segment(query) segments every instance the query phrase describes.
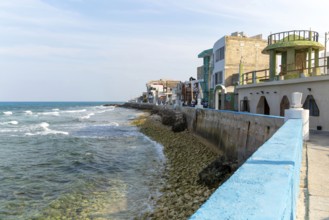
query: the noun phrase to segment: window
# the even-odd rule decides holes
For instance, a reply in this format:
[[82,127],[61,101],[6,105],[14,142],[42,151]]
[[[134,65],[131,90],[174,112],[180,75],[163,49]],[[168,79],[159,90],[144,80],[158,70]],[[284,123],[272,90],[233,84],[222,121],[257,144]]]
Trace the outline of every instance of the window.
[[220,47],[222,48],[217,49],[215,53],[216,62],[217,62],[224,59],[225,57],[225,47]]
[[308,95],[303,105],[304,110],[305,109],[309,109],[309,116],[319,116],[320,114],[319,109],[313,96],[312,95]]
[[244,97],[244,99],[240,101],[240,111],[245,112],[250,112],[250,110],[249,101],[247,97]]
[[215,85],[219,84],[223,84],[223,72],[221,71],[217,72],[214,74],[214,81]]
[[220,60],[223,60],[225,57],[225,47],[221,47],[220,50]]
[[220,59],[220,49],[217,49],[215,53],[216,62],[218,62]]

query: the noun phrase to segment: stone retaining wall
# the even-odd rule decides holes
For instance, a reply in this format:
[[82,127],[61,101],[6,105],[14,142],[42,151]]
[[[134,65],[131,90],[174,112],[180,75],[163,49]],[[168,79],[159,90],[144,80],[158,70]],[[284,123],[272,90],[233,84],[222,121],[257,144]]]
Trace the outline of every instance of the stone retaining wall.
[[[180,107],[179,110],[182,111],[186,118],[188,130],[199,136],[216,147],[219,150],[230,160],[238,161],[240,165],[280,128],[284,122],[284,118],[279,116],[272,116],[231,111],[207,109],[200,109],[188,107]],[[165,109],[171,110],[174,106],[156,106],[152,104],[142,103],[125,103],[123,107],[137,108],[142,110]]]
[[302,132],[302,119],[290,119],[263,145],[222,185],[221,185],[190,219],[194,220],[213,219],[295,219],[296,215],[296,208],[300,177],[299,179],[302,154],[303,141]]
[[270,116],[240,112],[205,109],[200,109],[185,107],[180,110],[185,114],[187,122],[188,130],[202,137],[214,145],[226,155],[230,160],[238,160],[240,165],[280,128],[284,122],[284,117]]

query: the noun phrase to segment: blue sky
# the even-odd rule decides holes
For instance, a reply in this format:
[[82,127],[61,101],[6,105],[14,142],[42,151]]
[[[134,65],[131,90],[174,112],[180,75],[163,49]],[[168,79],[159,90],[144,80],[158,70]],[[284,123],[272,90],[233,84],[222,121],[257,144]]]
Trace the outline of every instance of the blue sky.
[[271,33],[297,29],[311,29],[320,33],[320,42],[324,42],[324,32],[329,31],[327,10],[329,5],[326,0],[315,0],[311,1],[301,0],[234,0],[230,1],[218,0],[80,0],[0,0],[0,101],[124,101],[141,94],[147,81],[157,79],[175,79],[184,81],[196,74],[196,68],[203,63],[197,56],[202,50],[211,48],[216,40],[235,31],[243,31],[249,36],[260,34],[265,38]]

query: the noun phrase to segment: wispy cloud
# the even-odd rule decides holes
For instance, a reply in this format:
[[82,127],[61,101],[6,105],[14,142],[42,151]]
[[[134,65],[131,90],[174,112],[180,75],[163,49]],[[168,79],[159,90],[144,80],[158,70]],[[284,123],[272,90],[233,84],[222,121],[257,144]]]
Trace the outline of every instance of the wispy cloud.
[[[136,96],[144,88],[144,84],[147,80],[167,77],[183,80],[195,74],[197,66],[201,65],[202,61],[196,55],[203,50],[211,47],[215,41],[221,37],[234,31],[243,31],[251,35],[261,33],[265,36],[271,32],[276,32],[294,29],[311,29],[322,32],[327,31],[326,11],[329,5],[326,0],[315,0],[311,3],[306,0],[266,0],[237,0],[233,1],[219,0],[169,0],[165,1],[155,0],[99,0],[95,1],[85,0],[60,0],[56,1],[44,0],[5,0],[0,2],[0,64],[2,80],[1,84],[13,84],[23,78],[32,85],[37,83],[44,82],[45,87],[57,89],[51,85],[55,77],[57,84],[67,85],[62,92],[62,97],[71,90],[68,82],[76,82],[71,84],[72,88],[81,89],[94,85],[91,92],[102,88],[110,94],[112,90],[119,91],[122,86],[128,86],[132,91],[122,91],[121,97]],[[0,95],[5,93],[4,87],[0,86]],[[94,97],[98,96],[97,92],[93,92]],[[7,85],[6,89],[13,88]],[[21,86],[29,84],[25,82]]]

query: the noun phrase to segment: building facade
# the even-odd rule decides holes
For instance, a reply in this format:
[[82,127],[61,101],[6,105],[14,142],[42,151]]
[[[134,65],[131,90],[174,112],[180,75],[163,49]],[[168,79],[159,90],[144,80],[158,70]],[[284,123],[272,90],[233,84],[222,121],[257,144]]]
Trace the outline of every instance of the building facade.
[[[221,108],[217,105],[221,105],[223,109],[225,104],[221,104],[225,95],[218,95],[219,91],[227,93],[232,93],[234,92],[234,86],[239,84],[239,73],[241,69],[243,65],[243,71],[253,71],[259,69],[269,69],[269,62],[268,55],[262,54],[262,49],[267,46],[267,41],[262,39],[262,35],[257,35],[252,37],[248,37],[242,32],[236,32],[228,36],[224,36],[215,43],[213,47],[213,67],[211,75],[210,90],[210,96],[214,97],[214,101],[212,105],[213,108]],[[230,101],[235,96],[231,94]]]
[[[270,64],[270,69],[269,74],[265,80],[258,80],[258,75],[253,73],[252,80],[242,82],[236,89],[238,96],[238,103],[239,111],[247,111],[252,113],[261,114],[284,116],[285,109],[289,109],[291,101],[291,95],[294,91],[302,93],[302,103],[304,109],[309,109],[309,121],[310,129],[317,130],[324,130],[329,131],[329,101],[329,83],[328,66],[323,57],[319,57],[320,51],[324,49],[323,45],[318,42],[319,36],[317,32],[306,30],[294,30],[273,34],[268,37],[268,45],[264,48],[263,52],[269,54]],[[245,79],[248,72],[241,75]]]
[[143,101],[146,102],[156,104],[175,104],[176,102],[176,94],[173,95],[173,93],[176,90],[177,86],[180,82],[181,81],[173,80],[165,80],[161,79],[159,80],[153,80],[149,81],[146,85],[147,92],[147,96],[145,100]]
[[212,73],[213,65],[213,51],[212,49],[208,49],[203,51],[198,55],[198,58],[202,58],[203,60],[203,65],[197,68],[197,78],[200,82],[200,86],[202,91],[202,103],[204,107],[208,107],[208,105],[212,105],[212,98],[209,94],[210,90],[210,86]]

